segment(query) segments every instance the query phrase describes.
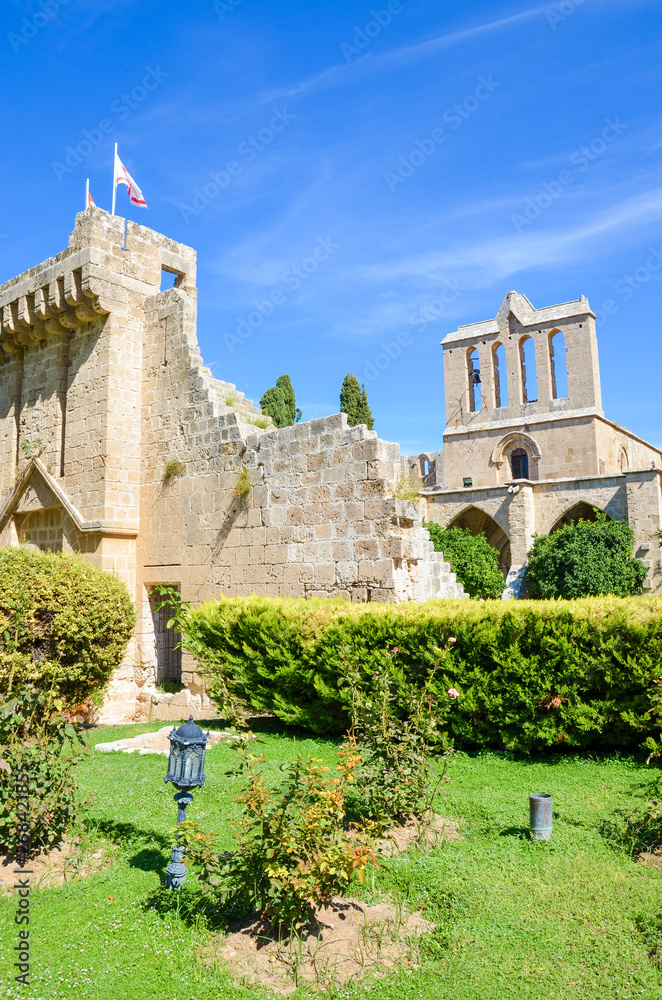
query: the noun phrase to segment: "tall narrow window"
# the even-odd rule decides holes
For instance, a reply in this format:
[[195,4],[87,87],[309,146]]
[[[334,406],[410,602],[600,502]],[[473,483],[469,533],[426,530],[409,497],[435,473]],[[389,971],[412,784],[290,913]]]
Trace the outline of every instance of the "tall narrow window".
[[153,620],[155,638],[156,680],[157,685],[163,685],[164,683],[181,684],[181,647],[175,648],[180,642],[181,634],[167,628],[167,622],[174,616],[174,609],[171,605],[167,604],[156,610],[161,601],[160,595],[154,591],[150,595],[150,603]]
[[505,348],[503,344],[497,344],[493,349],[494,387],[495,385],[495,407],[499,408],[508,406],[509,401],[507,377],[506,356]]
[[622,473],[628,470],[629,466],[629,462],[627,450],[623,446],[620,451],[619,462],[620,470]]
[[511,466],[513,479],[529,479],[528,454],[523,448],[517,448],[512,451],[511,456]]
[[535,355],[535,345],[532,337],[526,337],[520,343],[520,359],[521,369],[522,399],[523,403],[537,402],[537,379]]
[[549,341],[550,359],[552,398],[558,399],[567,397],[568,393],[566,356],[564,336],[562,332],[558,331],[551,336]]
[[470,411],[475,412],[480,411],[482,407],[481,384],[479,354],[477,349],[473,348],[468,350],[467,359],[469,397]]

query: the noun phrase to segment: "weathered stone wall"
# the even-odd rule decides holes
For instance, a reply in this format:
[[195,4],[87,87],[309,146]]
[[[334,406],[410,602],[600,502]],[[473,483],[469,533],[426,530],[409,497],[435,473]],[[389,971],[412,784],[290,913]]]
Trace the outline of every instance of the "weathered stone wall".
[[[662,593],[662,550],[658,533],[662,525],[662,500],[661,489],[662,471],[649,469],[620,474],[522,484],[509,490],[506,486],[439,491],[430,491],[427,497],[429,520],[445,526],[464,518],[468,525],[479,521],[473,511],[488,515],[508,538],[511,567],[515,571],[525,566],[535,534],[548,534],[564,515],[570,514],[581,503],[603,510],[612,518],[628,521],[634,532],[635,541],[633,554],[642,560],[649,570],[643,588],[650,593]],[[495,532],[494,547],[503,548],[504,540]],[[483,519],[480,529],[489,535],[489,524]]]
[[[443,557],[434,552],[417,505],[394,499],[394,485],[402,470],[398,446],[385,443],[365,427],[348,428],[343,414],[277,431],[231,383],[217,380],[203,367],[196,339],[195,252],[133,223],[122,220],[92,208],[78,216],[67,250],[0,287],[0,448],[3,501],[0,507],[0,542],[82,552],[100,567],[114,571],[126,582],[138,605],[138,629],[122,666],[113,679],[104,712],[107,721],[136,716],[161,718],[213,711],[190,661],[183,661],[186,689],[175,696],[155,691],[155,638],[148,594],[157,583],[177,583],[185,600],[200,601],[220,594],[341,595],[356,600],[403,600],[463,594]],[[244,466],[250,472],[251,495],[239,498],[234,489]],[[175,288],[159,292],[163,269],[176,275]]]

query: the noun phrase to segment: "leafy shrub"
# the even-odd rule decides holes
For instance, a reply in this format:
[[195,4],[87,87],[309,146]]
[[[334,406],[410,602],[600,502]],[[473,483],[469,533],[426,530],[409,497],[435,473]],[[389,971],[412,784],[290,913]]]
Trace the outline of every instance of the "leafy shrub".
[[120,580],[77,557],[22,548],[2,548],[0,552],[0,688],[11,690],[31,681],[43,689],[53,689],[71,708],[100,694],[121,661],[134,626],[135,614],[127,588]]
[[359,785],[367,807],[366,812],[372,831],[379,832],[394,822],[405,822],[410,816],[421,817],[430,809],[435,793],[445,774],[445,769],[438,775],[435,771],[435,759],[448,754],[447,738],[440,728],[448,712],[451,693],[442,701],[435,699],[432,689],[435,676],[448,653],[448,648],[438,651],[439,657],[420,689],[408,686],[404,671],[395,664],[400,650],[395,647],[385,651],[369,677],[361,668],[361,661],[352,657],[348,650],[344,658],[342,677],[349,691],[352,732],[356,733],[362,758]]
[[642,584],[647,572],[643,564],[632,556],[634,533],[626,522],[608,519],[604,513],[596,511],[596,521],[579,520],[576,524],[567,524],[551,535],[537,537],[529,553],[526,580],[531,597],[572,599],[593,595],[613,594],[623,597],[642,593]]
[[398,647],[400,665],[409,684],[422,687],[450,636],[457,640],[432,684],[432,694],[441,701],[452,686],[462,693],[448,720],[448,734],[457,747],[500,747],[532,751],[553,747],[636,749],[658,731],[651,718],[662,670],[662,600],[655,598],[597,598],[566,602],[441,600],[418,604],[354,604],[340,600],[252,597],[208,602],[189,614],[181,624],[184,646],[194,654],[202,649],[201,669],[208,679],[209,694],[220,704],[228,689],[257,710],[270,710],[283,720],[321,733],[346,731],[350,721],[348,689],[338,689],[345,657],[352,656],[367,673],[374,672],[386,648]]
[[[0,695],[0,849],[15,853],[19,845],[22,821],[28,823],[32,848],[47,847],[61,838],[77,817],[79,808],[77,786],[74,776],[76,764],[80,757],[83,741],[77,726],[65,721],[62,715],[62,701],[28,683],[17,692]],[[27,819],[23,818],[17,804],[19,775],[28,773],[28,798]]]
[[445,529],[439,525],[431,522],[424,522],[429,532],[436,551],[442,552],[465,591],[472,597],[493,598],[500,598],[504,588],[504,578],[499,568],[499,559],[497,551],[490,545],[483,534],[473,536],[469,529],[456,527]]
[[362,841],[350,841],[344,832],[345,796],[354,779],[361,758],[351,738],[339,751],[338,777],[333,777],[319,759],[298,758],[281,768],[286,776],[281,786],[273,792],[266,787],[261,768],[265,755],[253,753],[251,733],[236,736],[237,761],[234,772],[244,776],[244,787],[237,799],[243,806],[239,826],[237,850],[222,856],[215,850],[214,838],[200,830],[199,825],[187,820],[177,828],[178,841],[187,848],[189,859],[202,868],[201,879],[206,890],[218,890],[224,898],[256,909],[276,926],[295,928],[307,923],[313,914],[311,904],[326,905],[332,896],[344,895],[355,874],[363,882],[366,865],[375,863],[373,851]]

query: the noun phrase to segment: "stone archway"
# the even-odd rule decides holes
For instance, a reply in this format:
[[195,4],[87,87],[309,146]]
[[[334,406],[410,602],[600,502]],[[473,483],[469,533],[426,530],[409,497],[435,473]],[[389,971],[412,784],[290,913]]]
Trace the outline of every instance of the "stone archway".
[[[525,478],[533,480],[539,479],[539,462],[542,457],[542,452],[540,446],[533,436],[523,431],[516,431],[505,435],[495,446],[490,457],[490,465],[495,466],[498,472],[500,481],[507,481],[511,476],[511,457],[514,452],[524,451],[527,459],[526,465],[528,474]],[[505,464],[506,468],[502,477],[502,468]],[[518,478],[513,474],[512,479]]]
[[[563,513],[553,524],[548,533],[551,534],[559,530],[567,524],[576,524],[580,519],[593,522],[597,519],[596,507],[584,501],[579,501],[574,504]],[[609,514],[608,519],[612,519]]]
[[458,527],[467,529],[474,535],[484,534],[489,544],[499,553],[499,564],[505,578],[511,565],[510,540],[504,529],[488,514],[479,508],[472,505],[464,509],[452,519],[446,528]]

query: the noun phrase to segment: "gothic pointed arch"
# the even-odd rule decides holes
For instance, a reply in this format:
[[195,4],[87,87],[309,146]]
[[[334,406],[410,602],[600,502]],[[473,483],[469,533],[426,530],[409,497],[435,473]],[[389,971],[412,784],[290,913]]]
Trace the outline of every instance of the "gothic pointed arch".
[[[597,519],[597,513],[601,512],[594,504],[581,500],[574,503],[555,520],[547,533],[551,534],[559,530],[566,525],[571,524],[576,524],[579,520],[583,520],[593,522]],[[605,511],[609,520],[613,519],[611,515]]]
[[500,567],[505,577],[511,565],[510,540],[506,532],[493,517],[476,505],[469,505],[461,510],[450,522],[446,527],[450,528],[457,527],[467,529],[474,535],[483,534],[488,542],[499,554],[499,561]]

